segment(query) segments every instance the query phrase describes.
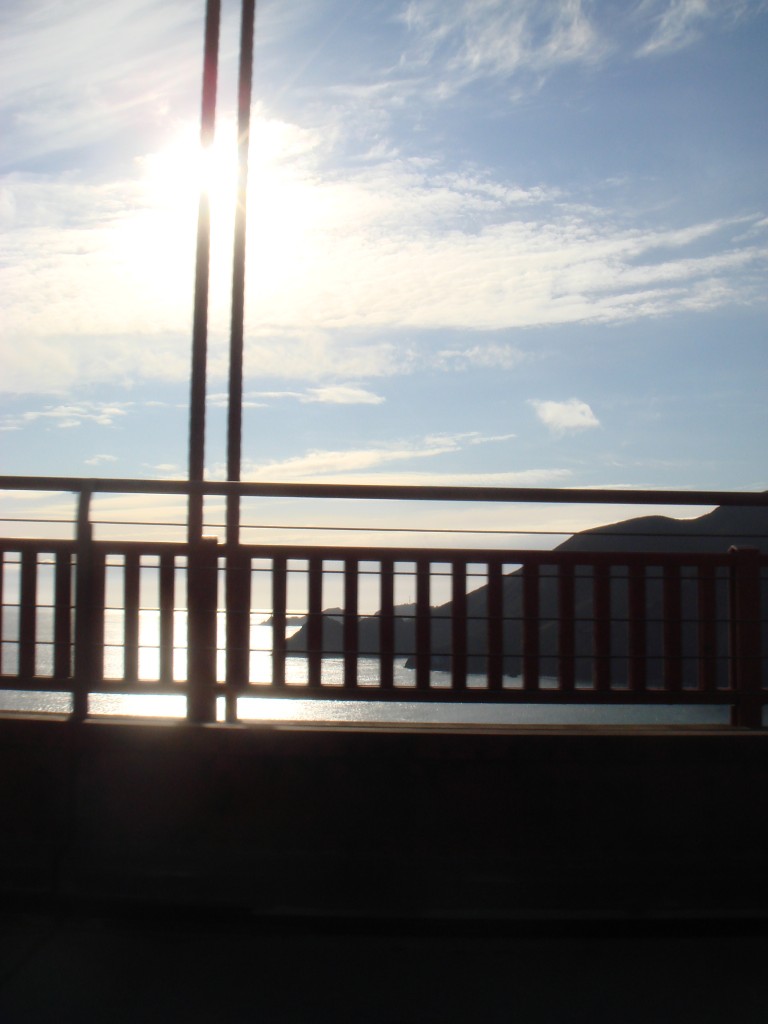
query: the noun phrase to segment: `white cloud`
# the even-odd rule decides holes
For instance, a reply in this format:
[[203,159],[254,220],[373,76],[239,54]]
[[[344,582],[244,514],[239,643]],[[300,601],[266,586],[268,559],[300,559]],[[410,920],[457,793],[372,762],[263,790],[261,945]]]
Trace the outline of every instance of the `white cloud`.
[[148,0],[126,0],[118,4],[106,4],[93,0],[71,0],[65,5],[36,0],[9,0],[4,4],[0,34],[0,109],[9,114],[7,145],[23,146],[26,156],[76,149],[131,130],[150,131],[167,123],[183,109],[193,110],[197,103],[201,59],[202,9],[181,0],[170,0],[159,5]]
[[62,429],[77,428],[86,422],[102,426],[113,426],[117,419],[126,415],[126,409],[132,403],[123,403],[123,407],[113,404],[93,402],[81,402],[46,407],[40,410],[28,410],[18,416],[6,418],[6,429],[19,429],[24,425],[40,420],[51,421],[54,426]]
[[[372,473],[346,468],[338,471],[328,470],[301,476],[301,480],[309,480],[310,476],[315,482],[364,485],[437,486],[525,487],[544,486],[564,486],[572,476],[571,470],[558,468],[541,468],[509,472],[480,471],[467,473],[408,470],[385,468]],[[282,482],[289,482],[293,477],[283,475],[273,478]],[[273,479],[259,475],[259,480]]]
[[588,404],[575,398],[564,401],[551,401],[533,400],[529,403],[533,406],[540,421],[553,433],[558,435],[600,426],[599,421]]
[[712,16],[712,5],[709,0],[672,0],[658,16],[656,28],[652,36],[639,51],[640,55],[672,51],[683,48],[697,38],[701,21]]
[[765,0],[663,0],[662,4],[641,4],[640,9],[651,7],[662,8],[653,14],[655,26],[651,36],[637,52],[641,56],[670,53],[685,48],[698,40],[703,34],[708,23],[727,27],[744,18],[753,16],[766,10]]
[[[506,441],[512,439],[514,435],[485,436],[477,432],[432,435],[415,441],[406,441],[388,444],[372,444],[364,448],[332,450],[317,450],[281,461],[261,464],[250,464],[244,471],[244,478],[262,481],[280,481],[321,479],[359,480],[361,473],[394,463],[405,463],[460,452],[469,446]],[[455,478],[455,474],[439,474],[447,480]],[[370,478],[383,482],[381,477],[375,475]]]
[[558,66],[576,62],[592,62],[604,54],[605,44],[580,0],[482,0],[472,3],[461,0],[414,0],[408,5],[403,19],[412,39],[411,49],[406,55],[405,67],[437,64],[443,68],[440,91],[443,97],[475,78],[486,75],[509,76],[520,71],[545,73]]
[[442,349],[438,352],[436,358],[436,364],[438,368],[460,371],[475,368],[496,368],[506,370],[512,369],[528,358],[527,354],[518,347],[511,344],[489,343],[481,345],[475,345],[465,348]]
[[116,456],[108,454],[98,454],[84,460],[87,465],[100,465],[106,463],[113,463],[118,461]]
[[[753,300],[762,294],[758,275],[768,256],[762,217],[705,220],[680,229],[627,226],[625,215],[572,202],[563,194],[519,187],[478,169],[451,172],[418,160],[394,159],[349,171],[343,178],[320,164],[333,156],[322,133],[261,119],[263,135],[273,148],[259,166],[249,213],[246,370],[274,378],[349,381],[405,372],[419,364],[417,350],[392,341],[392,332],[446,329],[478,332],[589,321],[610,322]],[[152,177],[102,185],[71,178],[12,175],[5,179],[11,222],[0,243],[0,288],[5,299],[0,348],[6,390],[66,390],[75,382],[148,379],[183,380],[188,376],[195,216],[194,194],[170,195]],[[229,327],[229,240],[225,216],[214,233],[209,363],[210,380],[225,378]],[[473,342],[441,350],[433,364],[446,369],[514,367],[522,357],[516,345]],[[150,174],[147,160],[136,171]],[[696,257],[685,250],[696,243]]]
[[302,401],[347,405],[372,404],[383,404],[385,398],[363,388],[346,385],[332,385],[326,387],[312,388],[302,397]]

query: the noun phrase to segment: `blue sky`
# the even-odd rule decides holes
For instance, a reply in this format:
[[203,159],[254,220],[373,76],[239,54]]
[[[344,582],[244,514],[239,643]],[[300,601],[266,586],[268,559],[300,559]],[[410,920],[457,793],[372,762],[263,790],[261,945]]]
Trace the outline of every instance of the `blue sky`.
[[[750,489],[766,489],[766,341],[768,2],[750,0],[259,0],[257,16],[247,275],[244,477],[270,480]],[[185,476],[194,235],[199,177],[197,151],[204,3],[187,0],[3,0],[0,10],[0,346],[0,472],[135,477]],[[226,451],[224,431],[234,146],[233,111],[238,5],[224,0],[219,125],[211,179],[215,221],[210,329],[208,475],[222,478]]]

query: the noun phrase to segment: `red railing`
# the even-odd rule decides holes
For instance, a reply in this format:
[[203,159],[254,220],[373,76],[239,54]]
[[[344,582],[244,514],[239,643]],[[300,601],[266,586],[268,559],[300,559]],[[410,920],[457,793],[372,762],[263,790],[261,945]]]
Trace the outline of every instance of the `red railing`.
[[[81,494],[76,536],[70,540],[2,539],[2,638],[1,689],[69,695],[69,712],[76,720],[88,716],[95,694],[179,695],[186,698],[187,718],[201,723],[217,720],[217,698],[223,698],[228,721],[237,721],[239,698],[252,696],[336,700],[481,703],[727,705],[733,724],[759,728],[768,696],[762,652],[766,631],[765,590],[768,556],[753,548],[711,553],[497,550],[227,544],[209,538],[193,543],[93,540],[88,498],[95,491],[189,493],[188,483],[56,481],[56,485]],[[651,503],[722,504],[766,504],[763,495],[651,492]],[[639,502],[636,492],[515,491],[513,500],[573,500]],[[379,488],[374,497],[447,497],[435,489]],[[283,485],[240,485],[237,493],[311,492],[318,489]],[[51,491],[52,480],[5,478],[4,487]],[[477,500],[476,489],[442,489],[453,500]],[[332,496],[359,497],[358,488],[322,488]],[[232,484],[211,484],[205,493],[227,493]],[[510,500],[508,492],[492,491],[489,500]]]

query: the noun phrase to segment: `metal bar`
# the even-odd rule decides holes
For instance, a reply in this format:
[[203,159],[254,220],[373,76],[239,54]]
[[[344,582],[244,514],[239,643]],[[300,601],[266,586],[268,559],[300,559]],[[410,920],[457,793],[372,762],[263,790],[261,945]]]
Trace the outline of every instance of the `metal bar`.
[[36,674],[35,668],[36,636],[37,574],[37,554],[32,551],[23,551],[21,555],[21,573],[19,623],[19,653],[18,674],[23,678],[34,678]]
[[287,591],[287,559],[283,556],[277,556],[272,559],[272,611],[273,653],[272,680],[274,686],[282,690],[285,686],[286,650],[286,613]]
[[415,633],[416,645],[416,688],[420,690],[427,690],[430,686],[431,660],[431,633],[430,596],[430,564],[427,560],[419,559],[416,564],[416,628]]
[[140,556],[138,551],[129,553],[125,557],[124,572],[124,677],[126,682],[134,683],[138,681],[139,647],[139,614],[140,592]]
[[226,720],[231,723],[237,722],[237,698],[247,687],[249,671],[250,649],[251,559],[242,549],[234,549],[228,544],[226,558],[226,607],[225,696]]
[[358,681],[358,600],[359,596],[358,575],[358,563],[356,559],[347,559],[344,564],[344,617],[343,621],[344,651],[344,686],[348,688],[356,688]]
[[333,498],[521,503],[655,505],[768,507],[768,492],[734,491],[629,490],[625,489],[452,487],[448,486],[325,484],[183,480],[147,480],[128,478],[96,478],[41,476],[0,475],[0,490],[54,491],[79,493],[86,489],[96,493],[140,493],[198,495],[222,495],[238,493],[244,496]]
[[314,557],[309,560],[309,567],[308,622],[307,626],[308,648],[308,684],[310,688],[320,688],[322,680],[322,659],[324,648],[324,637],[322,603],[323,563],[322,558]]
[[454,560],[452,564],[451,639],[451,681],[453,689],[457,691],[464,691],[467,686],[467,597],[466,592],[467,564],[462,560]]
[[96,655],[91,645],[95,625],[94,592],[94,557],[90,516],[91,488],[85,487],[79,493],[76,534],[75,638],[72,720],[83,721],[88,715],[88,696],[93,679],[93,663]]
[[729,552],[732,557],[732,567],[730,589],[730,655],[731,685],[735,697],[731,717],[732,725],[751,728],[761,728],[764,701],[761,689],[761,618],[760,553],[757,549],[732,547]]
[[488,650],[487,655],[487,676],[489,690],[500,691],[503,686],[503,589],[501,565],[497,558],[488,562],[487,593],[487,615],[488,619],[487,628],[488,632],[487,637]]
[[558,670],[559,688],[566,693],[572,691],[575,685],[575,612],[574,569],[573,565],[560,565],[558,573]]
[[73,666],[72,659],[72,558],[71,552],[57,551],[55,557],[54,622],[54,678],[58,680],[71,679]]
[[680,569],[678,565],[665,565],[663,572],[663,670],[664,688],[669,692],[678,692],[682,686],[681,580]]
[[599,692],[610,689],[611,671],[611,612],[609,567],[603,563],[597,563],[593,571],[593,679],[595,689]]
[[3,642],[5,634],[4,629],[4,592],[5,576],[6,556],[9,552],[4,548],[0,553],[0,675],[3,675]]
[[201,724],[215,721],[216,713],[217,612],[218,596],[218,555],[216,538],[203,538],[191,547],[188,561],[187,616],[188,635],[187,642],[188,669],[187,674],[187,721]]
[[380,561],[380,607],[379,618],[380,690],[392,690],[394,685],[393,670],[395,643],[394,602],[394,563],[392,559],[387,557],[382,557]]
[[538,566],[530,563],[525,563],[522,568],[523,588],[523,688],[527,691],[535,691],[539,689],[539,590],[540,584]]
[[[204,478],[208,307],[210,248],[210,197],[203,181],[199,199],[195,269],[190,398],[189,445],[189,481],[201,482]],[[214,140],[221,0],[207,0],[206,11],[200,142],[204,153],[210,150]],[[203,526],[203,492],[190,493],[188,512],[188,539],[192,544],[201,540]]]
[[636,692],[645,691],[647,684],[647,623],[646,600],[646,575],[644,566],[633,565],[628,567],[628,655],[629,659],[628,672],[630,689]]
[[90,650],[89,664],[90,668],[90,675],[88,679],[88,694],[96,691],[103,685],[104,679],[105,604],[106,590],[106,554],[104,550],[94,546],[92,561],[92,577],[91,588],[92,612],[90,618],[91,632],[87,640]]
[[[244,335],[247,183],[253,60],[253,45],[255,13],[255,0],[243,0],[242,5],[238,86],[238,180],[236,196],[231,305],[227,453],[228,480],[240,481],[242,452],[242,408]],[[227,496],[227,542],[233,544],[239,542],[240,516],[240,497],[236,493]]]
[[714,691],[717,685],[717,662],[716,587],[714,566],[706,565],[698,565],[697,599],[698,607],[698,685],[701,690],[709,692]]
[[176,569],[174,556],[169,553],[163,553],[160,558],[159,602],[160,606],[160,620],[159,643],[160,647],[159,668],[159,676],[162,683],[167,684],[173,682],[174,634],[175,573]]

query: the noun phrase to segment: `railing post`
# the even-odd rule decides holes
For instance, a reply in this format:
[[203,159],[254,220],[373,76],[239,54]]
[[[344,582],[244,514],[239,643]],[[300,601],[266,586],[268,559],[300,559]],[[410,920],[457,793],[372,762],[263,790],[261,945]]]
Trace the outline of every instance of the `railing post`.
[[729,648],[730,684],[734,694],[731,716],[731,725],[760,729],[762,722],[760,635],[760,553],[758,549],[730,547],[729,552],[731,558],[729,624]]
[[88,697],[93,677],[93,664],[95,656],[94,637],[95,616],[94,601],[94,575],[92,537],[92,526],[90,519],[91,488],[85,485],[79,493],[76,534],[75,638],[74,673],[72,692],[73,703],[71,716],[74,721],[83,721],[88,715]]
[[247,686],[249,672],[250,644],[251,570],[251,559],[240,550],[235,541],[227,540],[226,559],[226,656],[226,700],[226,721],[231,724],[237,722],[237,699]]
[[218,598],[218,543],[216,537],[202,537],[198,542],[190,544],[188,558],[187,605],[188,655],[187,682],[187,720],[196,723],[214,722],[216,717],[217,618]]

